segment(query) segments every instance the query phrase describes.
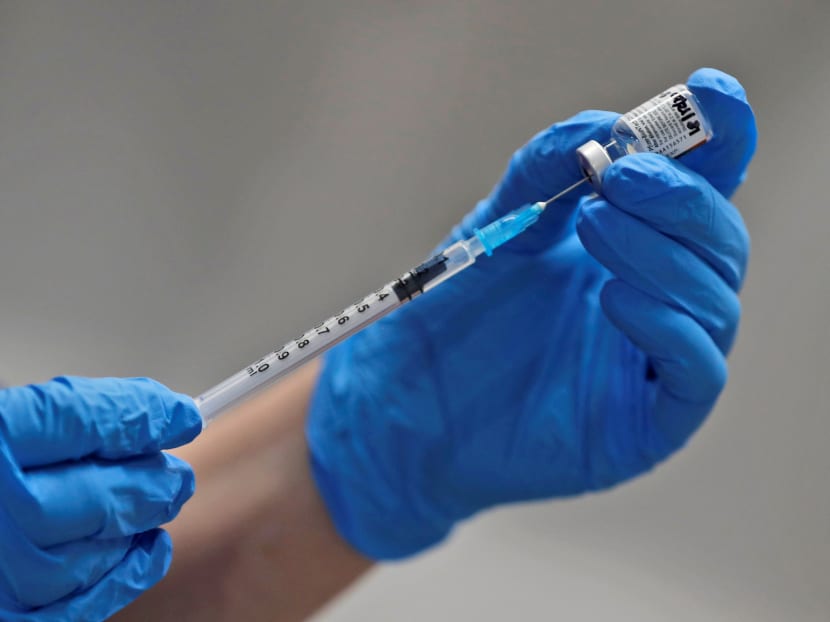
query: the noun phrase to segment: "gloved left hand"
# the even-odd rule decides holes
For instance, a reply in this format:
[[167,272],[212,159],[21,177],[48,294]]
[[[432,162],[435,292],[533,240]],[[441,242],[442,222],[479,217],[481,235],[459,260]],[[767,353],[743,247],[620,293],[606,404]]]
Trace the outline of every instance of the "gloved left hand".
[[171,540],[158,526],[171,520],[194,492],[194,476],[188,464],[160,451],[191,441],[201,430],[201,417],[192,400],[148,379],[92,379],[64,377],[39,385],[0,390],[0,620],[7,622],[96,622],[108,618],[164,576],[171,560]]
[[[746,268],[750,239],[739,213],[728,200],[742,180],[756,143],[754,115],[737,80],[716,70],[696,71],[687,82],[709,117],[715,132],[712,141],[677,161],[653,154],[628,155],[605,171],[602,197],[591,198],[585,186],[549,207],[533,227],[477,264],[329,351],[311,406],[307,430],[314,476],[338,530],[356,549],[373,558],[396,558],[414,553],[442,539],[456,522],[484,508],[506,502],[562,496],[606,488],[641,474],[682,446],[713,407],[726,378],[726,357],[736,332],[741,309],[737,296]],[[514,156],[504,178],[444,242],[450,244],[523,204],[546,199],[581,177],[574,150],[590,139],[606,142],[617,114],[592,110],[541,132]]]

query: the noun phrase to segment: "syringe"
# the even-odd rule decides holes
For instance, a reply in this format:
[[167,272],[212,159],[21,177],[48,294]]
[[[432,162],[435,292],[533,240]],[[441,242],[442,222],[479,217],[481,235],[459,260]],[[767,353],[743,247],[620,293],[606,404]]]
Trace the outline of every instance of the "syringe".
[[481,229],[475,229],[473,237],[455,243],[416,267],[311,329],[295,340],[268,354],[196,398],[205,426],[221,413],[245,399],[256,391],[286,375],[363,328],[472,265],[481,254],[491,254],[493,250],[518,235],[535,222],[548,204],[586,180],[582,179],[562,193],[545,202],[526,205],[506,215]]
[[576,150],[584,177],[546,201],[524,205],[480,229],[475,229],[472,237],[455,243],[431,258],[280,348],[268,354],[196,398],[205,425],[255,392],[298,368],[356,332],[472,265],[481,254],[491,255],[493,250],[514,238],[538,220],[543,211],[552,203],[588,180],[598,192],[601,188],[602,175],[612,161],[628,153],[649,151],[677,158],[712,138],[712,130],[696,98],[685,85],[675,85],[618,119],[611,131],[611,141],[604,145],[592,140]]

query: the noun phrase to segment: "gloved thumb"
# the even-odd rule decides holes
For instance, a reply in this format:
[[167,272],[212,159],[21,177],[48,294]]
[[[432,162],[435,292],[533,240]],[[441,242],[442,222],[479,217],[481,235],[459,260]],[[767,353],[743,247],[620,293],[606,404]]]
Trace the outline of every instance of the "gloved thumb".
[[714,133],[712,140],[682,158],[683,164],[704,176],[725,197],[730,197],[742,182],[757,145],[757,130],[754,113],[748,102],[745,90],[735,78],[716,69],[703,68],[692,73],[686,83],[699,100],[713,127]]
[[[471,237],[474,229],[482,227],[511,211],[526,204],[546,200],[583,177],[575,150],[589,140],[607,142],[612,126],[620,114],[601,111],[584,111],[569,119],[554,125],[539,133],[513,155],[502,179],[484,200],[453,229],[448,243]],[[555,202],[541,216],[537,223],[516,239],[505,245],[502,249],[521,254],[534,254],[542,251],[561,238],[581,197],[593,191],[592,187],[586,183]]]

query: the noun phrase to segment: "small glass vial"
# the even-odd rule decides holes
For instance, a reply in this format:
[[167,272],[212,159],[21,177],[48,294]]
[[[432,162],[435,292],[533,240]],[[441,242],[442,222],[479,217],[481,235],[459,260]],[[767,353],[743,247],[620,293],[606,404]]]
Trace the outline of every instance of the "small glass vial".
[[627,154],[646,152],[658,153],[674,159],[709,141],[712,136],[711,126],[694,94],[682,83],[668,89],[620,117],[612,127],[610,143],[603,145],[596,141],[589,141],[576,150],[582,170],[597,191],[601,189],[603,173],[613,161]]

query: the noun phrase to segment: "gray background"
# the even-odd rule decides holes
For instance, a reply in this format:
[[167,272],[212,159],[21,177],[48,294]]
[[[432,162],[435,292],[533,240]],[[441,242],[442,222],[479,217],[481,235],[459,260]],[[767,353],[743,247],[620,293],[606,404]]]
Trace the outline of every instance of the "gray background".
[[381,568],[318,618],[322,622],[393,620],[827,620],[830,616],[830,422],[829,247],[830,205],[826,195],[830,149],[830,2],[745,0],[600,2],[485,1],[173,2],[0,2],[0,345],[0,377],[17,384],[64,373],[154,376],[182,391],[197,393],[419,259],[496,180],[512,150],[537,130],[586,107],[626,110],[702,65],[720,66],[743,80],[760,120],[760,150],[738,201],[753,236],[753,256],[744,296],[745,318],[731,365],[731,381],[713,417],[686,451],[650,476],[606,495],[494,511],[461,528],[448,545],[409,563]]

